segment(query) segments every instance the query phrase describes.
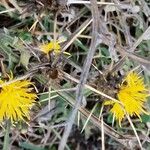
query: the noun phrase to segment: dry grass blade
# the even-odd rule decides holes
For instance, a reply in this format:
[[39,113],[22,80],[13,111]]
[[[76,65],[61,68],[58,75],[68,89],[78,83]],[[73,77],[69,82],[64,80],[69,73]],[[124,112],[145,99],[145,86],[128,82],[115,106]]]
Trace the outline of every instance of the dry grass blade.
[[[144,56],[139,56],[139,55],[132,52],[128,51],[124,48],[123,48],[119,45],[117,43],[116,48],[116,50],[120,53],[121,53],[122,56],[125,57],[127,56],[128,57],[135,61],[136,61],[142,65],[143,65],[148,68],[149,68],[150,64],[150,61],[146,58],[142,57]],[[110,39],[103,36],[102,35],[103,42],[108,45],[109,43],[109,41]]]
[[127,113],[126,115],[127,117],[134,132],[138,142],[141,149],[142,150],[143,150],[143,149],[140,139],[134,126],[131,119],[130,118],[130,117]]
[[85,123],[84,124],[83,129],[82,127],[81,134],[83,132],[86,127],[86,126],[88,123],[90,119],[90,118],[95,110],[98,104],[99,103],[95,104],[95,105],[91,111],[90,114],[87,119]]
[[[62,46],[61,52],[63,53],[77,38],[87,27],[88,25],[89,27],[89,25],[92,21],[92,19],[90,18],[86,20],[74,33],[72,33],[67,42],[65,42]],[[58,56],[53,63],[52,66],[55,66],[59,59],[59,56]]]
[[101,132],[102,144],[102,150],[105,150],[105,140],[104,133],[105,135],[104,128],[103,116],[101,118]]
[[[118,100],[102,92],[98,90],[97,90],[89,85],[87,84],[83,85],[86,86],[84,87],[94,92],[95,93],[105,97],[108,99],[112,100],[112,101],[120,103]],[[62,76],[66,79],[68,79],[77,83],[81,83],[80,82],[79,80],[74,78],[70,75],[60,70],[60,76]]]
[[138,39],[134,44],[130,50],[129,51],[129,52],[133,52],[140,43],[144,40],[149,40],[150,38],[150,28],[149,26],[146,30]]
[[23,80],[28,78],[31,77],[32,74],[30,73],[28,74],[27,74],[23,76],[17,78],[7,82],[0,85],[0,87],[2,87],[9,84],[13,83],[17,81]]
[[109,70],[105,72],[105,74],[109,74],[107,73],[112,74],[113,74],[113,73],[118,71],[123,65],[126,58],[126,56],[122,57],[119,61],[120,62],[118,62],[113,66],[114,67]]
[[8,9],[0,12],[0,14],[1,14],[13,12],[17,9],[11,8]]
[[138,55],[139,54],[136,54],[132,52],[130,52],[124,49],[119,46],[117,49],[121,54],[124,58],[126,56],[135,61],[136,61],[142,65],[143,65],[147,68],[149,68],[150,64],[150,61],[148,59]]
[[[10,16],[12,14],[10,12],[12,11],[10,11],[11,9],[9,5],[12,4],[10,5],[14,5],[12,6],[16,9],[14,10],[18,10],[20,14],[22,11],[22,10],[18,5],[16,1],[17,0],[13,0],[5,1],[7,0],[2,0],[2,2],[0,2],[3,6],[4,5],[7,10],[6,11],[10,13]],[[11,3],[9,4],[8,3],[9,3]]]
[[[68,0],[67,4],[69,5],[72,4],[91,4],[91,2],[89,1],[75,0]],[[97,5],[115,5],[115,3],[107,2],[97,2]]]
[[91,0],[93,22],[92,33],[92,38],[93,36],[91,43],[90,48],[88,53],[83,67],[83,71],[81,75],[80,84],[79,82],[78,88],[76,94],[76,102],[75,107],[72,112],[70,117],[69,118],[68,123],[66,127],[61,141],[60,140],[59,150],[63,150],[64,149],[67,142],[67,140],[71,131],[72,127],[74,121],[79,108],[80,108],[81,103],[83,98],[83,94],[84,84],[86,83],[90,67],[91,67],[93,57],[95,53],[97,45],[99,25],[99,18],[97,13],[98,13],[97,1],[95,0]]

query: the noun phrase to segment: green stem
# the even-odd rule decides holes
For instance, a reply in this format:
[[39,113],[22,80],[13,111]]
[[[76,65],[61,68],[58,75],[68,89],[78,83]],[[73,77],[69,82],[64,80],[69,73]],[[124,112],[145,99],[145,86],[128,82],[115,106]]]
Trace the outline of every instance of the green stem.
[[9,148],[9,136],[11,124],[10,120],[7,120],[7,127],[6,127],[4,141],[3,150],[8,150]]

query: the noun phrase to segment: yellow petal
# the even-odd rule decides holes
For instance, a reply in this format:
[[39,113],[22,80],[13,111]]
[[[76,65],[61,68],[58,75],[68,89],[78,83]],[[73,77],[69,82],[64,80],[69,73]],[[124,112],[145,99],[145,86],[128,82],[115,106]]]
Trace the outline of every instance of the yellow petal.
[[[147,100],[148,95],[149,97],[148,91],[144,83],[144,79],[136,73],[134,72],[130,72],[124,79],[120,86],[120,88],[117,94],[118,99],[124,107],[122,107],[119,103],[115,102],[115,104],[113,101],[113,106],[111,110],[110,110],[114,115],[116,119],[117,120],[119,121],[119,125],[121,126],[121,122],[125,117],[125,112],[130,116],[137,116],[141,121],[140,115],[143,113],[147,114],[148,112],[145,111],[145,109],[144,105]],[[112,103],[108,101],[105,105],[112,105]]]
[[[3,86],[2,86],[0,94],[0,121],[2,121],[6,119],[10,119],[12,123],[17,122],[15,121],[25,120],[25,118],[29,118],[30,110],[30,109],[34,104],[37,97],[37,96],[35,93],[31,92],[31,90],[30,86],[34,85],[28,80],[17,80],[11,83],[3,85],[4,82],[5,81],[0,80],[0,82]],[[10,80],[12,80],[12,76],[13,77],[11,74]]]

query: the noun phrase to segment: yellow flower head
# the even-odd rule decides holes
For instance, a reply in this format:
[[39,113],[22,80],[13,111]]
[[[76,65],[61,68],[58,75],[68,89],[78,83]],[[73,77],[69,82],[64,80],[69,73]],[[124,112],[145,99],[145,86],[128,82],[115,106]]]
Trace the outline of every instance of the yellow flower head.
[[113,105],[112,109],[110,110],[114,115],[115,119],[119,121],[119,125],[121,126],[121,122],[125,116],[125,113],[132,117],[133,116],[138,116],[140,119],[140,114],[145,113],[146,113],[144,105],[144,102],[146,102],[146,99],[149,95],[145,85],[144,84],[144,79],[136,73],[134,72],[130,72],[123,81],[120,86],[119,92],[117,94],[118,99],[122,104],[124,106],[120,106],[122,105],[116,102],[113,102],[113,104],[111,100],[110,106],[111,105]]
[[46,44],[40,45],[39,47],[41,51],[47,54],[52,51],[54,51],[56,53],[60,53],[60,48],[61,50],[60,44],[57,42],[52,41]]
[[[54,51],[55,54],[57,54],[61,53],[61,47],[59,43],[59,42],[56,41],[55,43],[52,39],[52,41],[46,44],[40,45],[39,47],[40,49],[43,53],[48,54],[50,52]],[[67,52],[64,52],[62,53],[70,56],[71,54]]]
[[16,121],[25,120],[25,118],[29,119],[30,108],[32,107],[37,97],[35,93],[32,93],[32,89],[30,86],[33,84],[28,80],[19,80],[13,81],[11,77],[8,82],[1,80],[0,81],[1,90],[0,91],[0,121],[2,121],[5,119],[10,119],[13,124]]

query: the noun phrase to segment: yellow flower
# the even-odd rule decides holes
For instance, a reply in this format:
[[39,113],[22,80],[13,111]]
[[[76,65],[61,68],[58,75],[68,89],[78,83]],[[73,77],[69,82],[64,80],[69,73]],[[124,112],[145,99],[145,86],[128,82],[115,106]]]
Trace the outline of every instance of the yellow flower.
[[[144,103],[146,102],[146,98],[149,96],[148,91],[144,83],[144,79],[136,73],[134,72],[130,72],[122,82],[120,86],[120,88],[117,94],[118,100],[122,103],[120,104],[116,102],[108,101],[107,100],[106,105],[113,105],[112,109],[110,110],[113,114],[116,119],[117,120],[119,121],[119,125],[121,126],[121,122],[125,117],[125,113],[132,117],[133,116],[138,116],[140,119],[140,114],[145,113],[145,114],[147,113],[145,110]],[[122,104],[123,106],[120,105]]]
[[52,41],[46,44],[41,45],[39,46],[41,51],[47,54],[52,51],[54,51],[56,53],[60,53],[60,48],[61,50],[60,44],[57,42]]
[[0,91],[0,121],[2,121],[5,119],[10,119],[13,124],[16,121],[21,121],[21,120],[25,121],[25,119],[29,119],[30,113],[30,109],[33,105],[37,97],[35,93],[32,92],[32,88],[29,86],[34,85],[28,80],[18,80],[14,81],[13,82],[12,77],[10,77],[8,82],[1,80],[0,81],[1,90]]
[[[57,54],[61,53],[61,47],[59,43],[59,42],[56,41],[55,43],[52,39],[52,41],[46,44],[41,45],[39,46],[40,50],[46,54],[48,54],[50,52],[54,51],[55,54]],[[70,55],[70,53],[64,52],[62,53],[69,55]]]

